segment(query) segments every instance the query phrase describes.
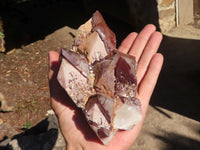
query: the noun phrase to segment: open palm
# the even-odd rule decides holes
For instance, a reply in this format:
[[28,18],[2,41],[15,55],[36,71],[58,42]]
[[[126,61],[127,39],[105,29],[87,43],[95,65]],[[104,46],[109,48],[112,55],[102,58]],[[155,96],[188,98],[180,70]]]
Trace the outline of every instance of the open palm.
[[80,109],[75,106],[66,93],[59,84],[56,77],[57,75],[60,63],[59,60],[59,54],[54,51],[49,52],[50,67],[49,76],[49,80],[51,101],[51,105],[55,112],[58,118],[61,131],[66,141],[67,149],[72,150],[76,149],[77,150],[95,150],[126,150],[132,145],[139,133],[143,123],[149,102],[151,96],[157,81],[163,62],[163,56],[157,52],[159,46],[162,39],[161,33],[155,31],[155,26],[151,25],[146,25],[142,31],[138,34],[134,32],[129,34],[122,43],[118,50],[131,55],[135,56],[138,63],[137,77],[138,79],[138,91],[136,97],[140,99],[142,107],[143,121],[137,125],[133,129],[126,131],[121,131],[116,134],[109,144],[105,146],[100,142],[95,134],[92,130],[87,123],[85,118]]

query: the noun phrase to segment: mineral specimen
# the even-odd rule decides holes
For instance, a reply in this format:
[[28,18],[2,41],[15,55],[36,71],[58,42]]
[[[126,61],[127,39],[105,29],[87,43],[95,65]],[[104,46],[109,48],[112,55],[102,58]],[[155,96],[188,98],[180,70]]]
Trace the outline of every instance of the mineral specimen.
[[79,27],[78,32],[76,36],[71,50],[61,49],[61,64],[57,78],[60,84],[68,94],[76,105],[82,109],[89,124],[103,144],[108,144],[118,130],[127,130],[131,129],[142,120],[141,106],[140,101],[136,98],[137,86],[137,80],[136,76],[137,64],[134,56],[133,56],[119,52],[116,48],[116,40],[115,35],[108,27],[99,11],[96,11],[93,15],[91,19]]

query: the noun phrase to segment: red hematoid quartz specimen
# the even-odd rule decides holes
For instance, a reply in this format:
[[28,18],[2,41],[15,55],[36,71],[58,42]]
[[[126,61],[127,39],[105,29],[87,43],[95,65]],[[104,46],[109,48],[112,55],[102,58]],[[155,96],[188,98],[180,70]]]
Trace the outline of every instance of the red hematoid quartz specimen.
[[127,130],[131,129],[142,120],[141,106],[140,101],[136,98],[137,84],[136,71],[137,65],[135,57],[117,51],[116,46],[116,38],[114,33],[108,27],[99,11],[96,11],[91,18],[84,24],[79,27],[78,32],[76,36],[71,50],[63,49],[61,51],[61,64],[57,78],[60,84],[68,94],[76,105],[82,109],[89,124],[103,144],[108,144],[109,142],[118,130]]

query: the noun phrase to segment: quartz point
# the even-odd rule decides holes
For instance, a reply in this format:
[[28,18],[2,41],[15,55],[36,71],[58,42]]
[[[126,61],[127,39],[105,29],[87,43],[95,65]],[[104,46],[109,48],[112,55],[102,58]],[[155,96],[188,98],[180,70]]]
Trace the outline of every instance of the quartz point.
[[136,74],[137,68],[137,64],[135,57],[118,51],[116,48],[116,39],[115,35],[106,24],[102,16],[99,11],[96,11],[91,18],[84,24],[79,27],[71,50],[61,49],[61,63],[57,78],[61,86],[63,87],[77,107],[81,108],[85,116],[88,123],[103,144],[107,145],[112,139],[118,130],[130,130],[142,120],[141,105],[139,99],[136,98],[137,86],[137,79]]

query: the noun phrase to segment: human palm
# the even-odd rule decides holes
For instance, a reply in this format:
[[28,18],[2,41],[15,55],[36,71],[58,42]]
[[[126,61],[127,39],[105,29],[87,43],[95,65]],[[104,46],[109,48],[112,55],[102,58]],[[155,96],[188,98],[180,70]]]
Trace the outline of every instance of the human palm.
[[139,134],[140,130],[142,126],[149,103],[149,101],[157,81],[163,62],[163,56],[157,52],[159,46],[162,39],[162,35],[160,32],[156,32],[155,26],[151,25],[146,25],[142,31],[138,34],[134,32],[129,34],[124,40],[118,50],[131,55],[135,56],[138,63],[137,75],[138,83],[138,89],[136,97],[140,99],[141,103],[143,117],[143,121],[137,125],[133,127],[133,129],[126,131],[121,131],[116,134],[108,145],[104,145],[100,142],[95,134],[89,126],[83,114],[80,109],[75,106],[75,105],[70,99],[67,94],[64,90],[59,84],[56,77],[57,75],[60,63],[59,60],[59,54],[54,51],[49,52],[50,69],[49,74],[49,80],[51,101],[51,105],[56,114],[58,118],[61,131],[66,141],[66,148],[69,150],[86,150],[124,150],[128,149],[133,143]]

